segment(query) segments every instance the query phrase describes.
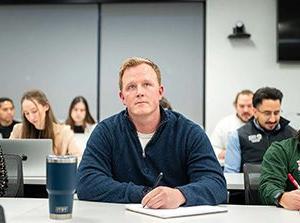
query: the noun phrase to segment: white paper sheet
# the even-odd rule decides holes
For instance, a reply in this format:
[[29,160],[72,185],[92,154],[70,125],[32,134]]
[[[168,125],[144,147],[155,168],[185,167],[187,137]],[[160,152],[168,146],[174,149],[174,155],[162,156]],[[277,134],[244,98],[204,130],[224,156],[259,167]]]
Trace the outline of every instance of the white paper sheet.
[[174,209],[155,209],[143,208],[141,204],[128,204],[124,207],[128,210],[139,213],[153,216],[161,218],[171,218],[189,216],[207,214],[223,212],[227,212],[227,208],[218,206],[211,206],[205,205],[186,207],[181,207]]

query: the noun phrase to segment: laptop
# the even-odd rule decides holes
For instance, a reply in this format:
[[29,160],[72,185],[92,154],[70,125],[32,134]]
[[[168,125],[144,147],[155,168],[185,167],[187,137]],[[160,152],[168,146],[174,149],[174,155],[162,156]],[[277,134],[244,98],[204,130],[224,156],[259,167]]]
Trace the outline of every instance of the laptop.
[[4,154],[17,154],[22,158],[23,162],[23,177],[46,177],[46,155],[53,154],[52,149],[52,139],[0,139],[0,146],[2,149]]

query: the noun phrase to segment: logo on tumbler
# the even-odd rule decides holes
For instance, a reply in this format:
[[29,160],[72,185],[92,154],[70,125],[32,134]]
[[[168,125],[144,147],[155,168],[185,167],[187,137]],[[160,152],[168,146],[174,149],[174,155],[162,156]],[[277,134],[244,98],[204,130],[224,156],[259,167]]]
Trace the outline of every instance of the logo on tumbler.
[[56,206],[55,211],[57,214],[64,213],[68,213],[69,211],[68,206],[60,206],[62,207],[57,207]]

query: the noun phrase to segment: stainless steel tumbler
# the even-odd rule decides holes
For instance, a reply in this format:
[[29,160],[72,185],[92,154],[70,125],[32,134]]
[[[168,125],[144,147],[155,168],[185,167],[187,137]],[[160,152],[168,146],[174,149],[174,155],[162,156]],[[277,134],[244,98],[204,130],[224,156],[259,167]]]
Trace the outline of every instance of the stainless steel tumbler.
[[47,189],[49,200],[49,210],[51,219],[68,219],[72,218],[73,200],[73,196],[75,191],[76,183],[77,159],[77,157],[69,155],[64,156],[48,155],[47,158],[46,168],[47,174],[46,173],[47,179]]

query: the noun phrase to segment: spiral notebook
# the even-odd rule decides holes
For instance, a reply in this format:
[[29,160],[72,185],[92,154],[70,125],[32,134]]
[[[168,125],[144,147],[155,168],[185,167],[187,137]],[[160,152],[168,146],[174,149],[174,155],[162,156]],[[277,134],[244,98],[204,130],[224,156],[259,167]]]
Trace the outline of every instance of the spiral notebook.
[[141,204],[128,204],[125,206],[127,210],[132,211],[138,213],[149,215],[161,218],[173,218],[191,216],[207,214],[218,213],[226,212],[228,211],[226,207],[215,206],[203,205],[187,207],[181,207],[174,209],[157,209],[143,208]]

